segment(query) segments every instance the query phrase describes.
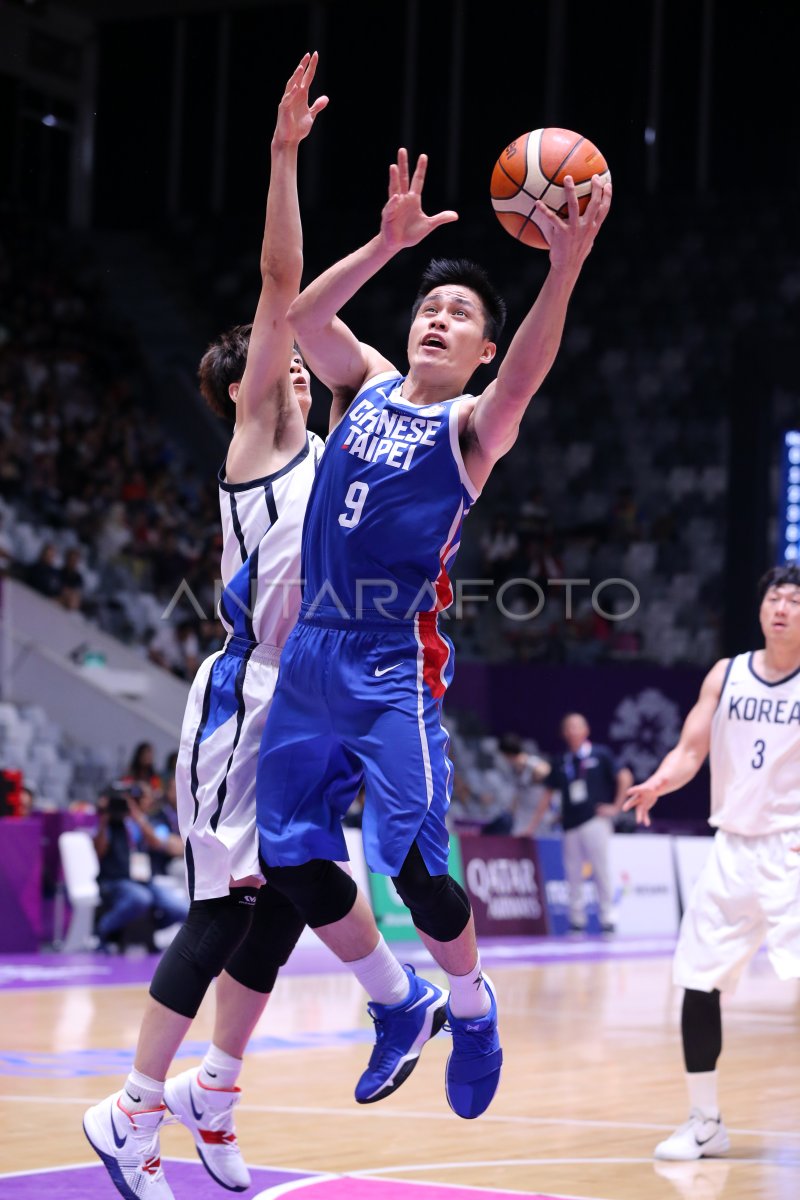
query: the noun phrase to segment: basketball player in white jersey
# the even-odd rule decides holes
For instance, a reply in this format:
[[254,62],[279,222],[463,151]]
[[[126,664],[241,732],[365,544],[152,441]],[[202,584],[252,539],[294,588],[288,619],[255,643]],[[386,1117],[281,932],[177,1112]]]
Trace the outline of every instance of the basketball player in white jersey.
[[[286,961],[304,925],[297,911],[271,888],[262,886],[255,818],[255,772],[261,736],[277,676],[280,651],[295,620],[299,604],[301,528],[322,442],[305,428],[311,401],[309,374],[294,347],[285,312],[299,290],[302,268],[302,239],[297,189],[297,148],[328,101],[323,95],[310,105],[308,95],[318,56],[306,54],[290,79],[280,104],[271,149],[271,174],[261,258],[262,289],[252,327],[238,326],[209,348],[200,365],[201,392],[217,412],[235,417],[235,428],[219,480],[223,533],[221,618],[228,634],[224,649],[203,662],[188,698],[176,771],[179,817],[192,904],[187,921],[160,961],[152,981],[133,1068],[122,1089],[87,1111],[83,1128],[121,1195],[131,1199],[174,1200],[160,1164],[159,1129],[168,1109],[192,1131],[202,1161],[217,1183],[233,1192],[246,1189],[251,1181],[236,1141],[232,1113],[239,1096],[237,1080],[245,1047],[268,999],[279,967]],[[201,1065],[165,1082],[168,1070],[213,978],[217,977],[214,1039]]]
[[630,788],[623,809],[635,809],[637,822],[649,825],[649,812],[659,796],[675,791],[694,777],[709,754],[711,781],[711,823],[717,830],[708,861],[695,886],[682,921],[673,967],[674,982],[685,989],[682,1014],[682,1034],[690,1107],[689,1120],[655,1148],[657,1159],[688,1160],[725,1153],[731,1147],[718,1104],[716,1065],[722,1046],[720,992],[734,988],[744,968],[764,941],[775,972],[782,979],[800,978],[800,857],[796,852],[800,835],[800,567],[787,565],[770,569],[759,583],[760,619],[765,648],[718,661],[704,680],[697,703],[687,717],[678,743],[647,781]]

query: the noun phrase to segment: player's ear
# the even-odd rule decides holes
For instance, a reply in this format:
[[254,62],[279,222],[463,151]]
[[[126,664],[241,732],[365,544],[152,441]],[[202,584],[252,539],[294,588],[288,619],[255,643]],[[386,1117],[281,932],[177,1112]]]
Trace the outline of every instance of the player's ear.
[[228,393],[231,400],[234,404],[237,402],[240,385],[240,381],[229,383],[228,389]]
[[487,342],[480,356],[480,362],[483,364],[487,364],[492,361],[496,354],[497,348],[495,343],[491,342]]

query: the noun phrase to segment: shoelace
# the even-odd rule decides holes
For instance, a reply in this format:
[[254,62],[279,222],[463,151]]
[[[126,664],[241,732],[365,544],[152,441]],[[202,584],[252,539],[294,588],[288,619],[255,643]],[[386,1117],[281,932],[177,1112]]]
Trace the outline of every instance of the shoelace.
[[208,1131],[220,1136],[218,1144],[230,1146],[236,1146],[237,1138],[233,1126],[233,1111],[238,1095],[234,1098],[224,1107],[215,1112],[211,1112],[208,1121]]
[[[444,1029],[452,1034],[455,1049],[463,1056],[478,1057],[490,1053],[496,1049],[496,1029],[492,1024],[485,1030],[467,1030],[465,1026],[469,1019],[459,1018],[454,1026],[449,1020],[444,1024]],[[483,1018],[477,1018],[473,1020],[475,1024]]]
[[378,1066],[386,1053],[383,1043],[385,1035],[384,1021],[376,1015],[372,1005],[368,1004],[368,1013],[374,1024],[376,1041],[370,1056],[368,1064],[368,1068],[374,1068]]
[[154,1127],[140,1126],[135,1124],[135,1113],[131,1121],[131,1135],[137,1154],[143,1161],[140,1169],[155,1179],[159,1179],[164,1175],[160,1163],[160,1137],[161,1129],[166,1125],[179,1123],[175,1116],[165,1117]]

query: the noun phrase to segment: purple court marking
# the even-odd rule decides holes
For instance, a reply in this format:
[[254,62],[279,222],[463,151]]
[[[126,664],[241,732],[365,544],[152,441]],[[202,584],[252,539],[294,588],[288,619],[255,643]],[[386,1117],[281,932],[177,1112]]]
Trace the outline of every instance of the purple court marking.
[[[47,1195],[57,1196],[61,1200],[108,1200],[117,1193],[104,1167],[99,1164],[63,1170],[56,1168],[42,1172],[0,1177],[0,1193],[4,1200],[40,1200]],[[168,1180],[177,1196],[191,1196],[193,1200],[220,1200],[221,1190],[200,1163],[164,1159],[164,1167]],[[263,1168],[250,1168],[254,1187],[243,1195],[252,1196],[256,1193],[305,1178],[303,1172]]]
[[308,1183],[288,1187],[280,1184],[256,1196],[252,1200],[277,1200],[281,1196],[289,1194],[313,1200],[508,1200],[513,1197],[523,1200],[561,1200],[561,1198],[547,1195],[464,1187],[423,1182],[409,1182],[378,1178],[344,1176],[335,1178],[309,1179]]
[[[282,1196],[296,1194],[309,1200],[510,1200],[564,1200],[557,1196],[435,1184],[422,1181],[410,1182],[371,1177],[316,1177],[313,1173],[251,1166],[252,1187],[242,1194],[251,1200],[276,1200]],[[4,1200],[40,1200],[46,1194],[58,1195],[59,1200],[108,1200],[114,1189],[104,1168],[98,1164],[7,1176],[0,1175],[0,1191]],[[168,1181],[176,1195],[192,1196],[192,1200],[220,1200],[221,1190],[198,1162],[165,1159],[163,1164]]]
[[[145,955],[134,957],[91,954],[63,955],[49,954],[0,954],[0,991],[71,986],[96,987],[140,985],[149,984],[159,956]],[[482,938],[480,942],[482,962],[486,965],[514,967],[536,963],[551,964],[575,962],[628,961],[635,959],[669,957],[674,952],[675,937],[622,938],[608,939],[587,936],[576,940],[565,938]],[[300,976],[348,972],[346,968],[324,946],[299,946],[281,972],[285,975]],[[416,941],[393,943],[393,949],[401,961],[432,965],[428,952]]]

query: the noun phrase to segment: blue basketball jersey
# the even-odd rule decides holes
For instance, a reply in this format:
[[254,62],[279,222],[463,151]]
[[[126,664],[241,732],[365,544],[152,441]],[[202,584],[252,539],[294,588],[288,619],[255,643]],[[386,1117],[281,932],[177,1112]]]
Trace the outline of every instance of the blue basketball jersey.
[[413,619],[419,614],[440,612],[453,602],[449,572],[459,546],[463,520],[479,493],[468,478],[459,447],[458,412],[462,397],[422,407],[403,400],[400,390],[405,378],[393,372],[374,377],[361,388],[342,421],[330,434],[315,479],[304,524],[302,550],[303,596],[301,619],[350,623]]

